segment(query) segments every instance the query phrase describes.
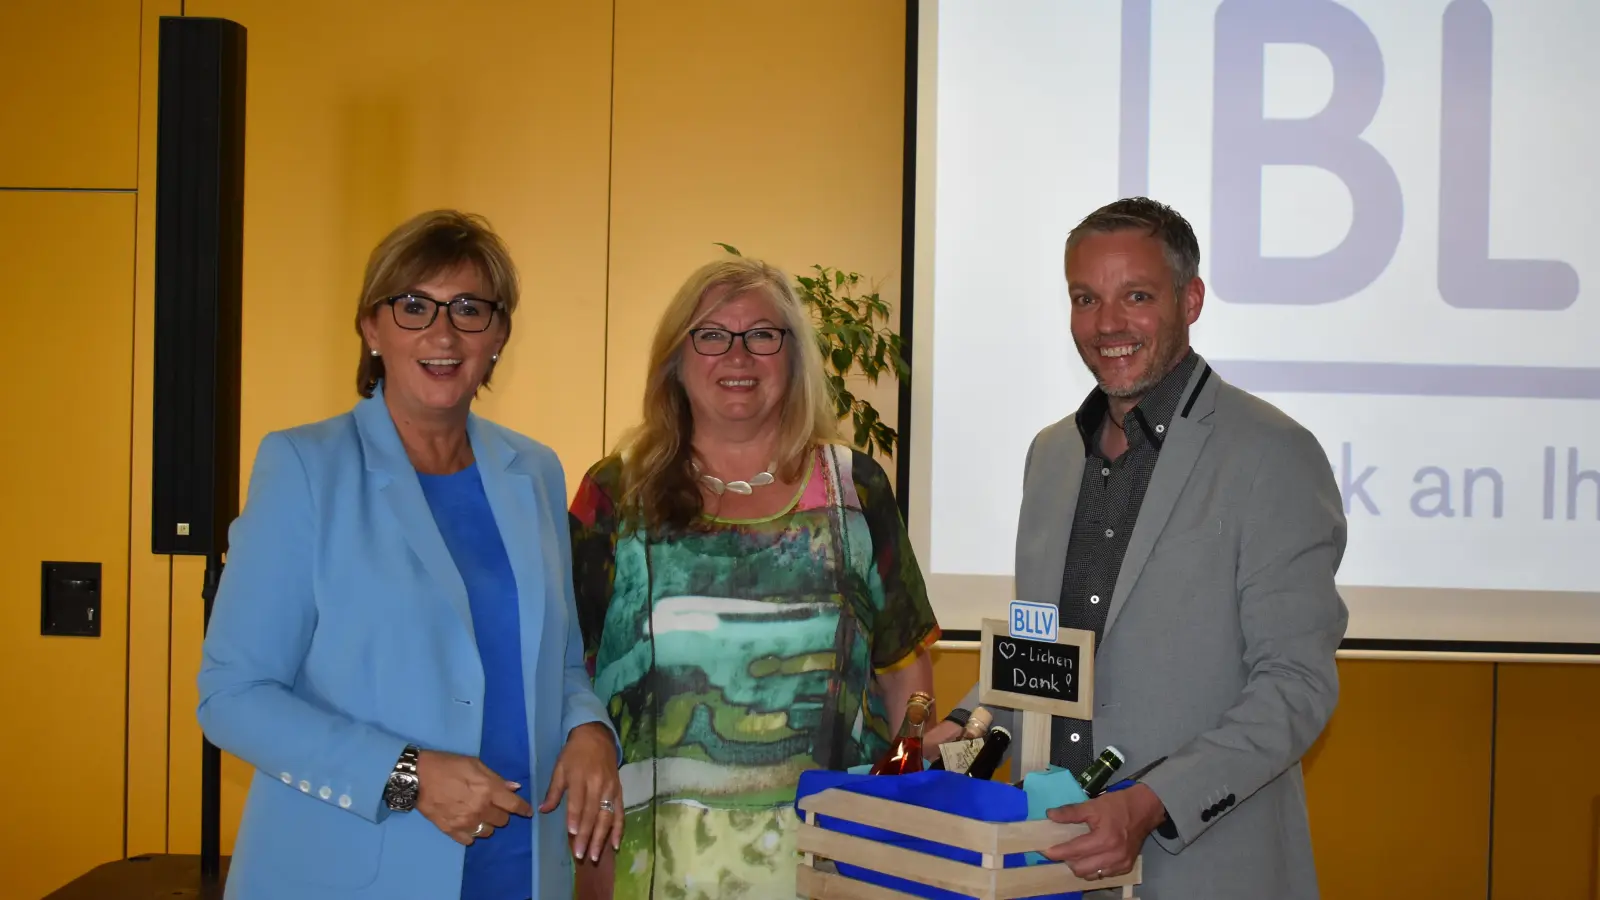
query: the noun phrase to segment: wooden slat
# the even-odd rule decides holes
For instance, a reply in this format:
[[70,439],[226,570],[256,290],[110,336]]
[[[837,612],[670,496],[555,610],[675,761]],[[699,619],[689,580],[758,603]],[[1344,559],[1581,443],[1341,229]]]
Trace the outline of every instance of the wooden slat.
[[996,854],[997,825],[894,801],[859,794],[835,788],[816,793],[799,801],[799,808],[808,814],[812,812],[976,852],[982,854]]
[[839,862],[860,866],[878,872],[969,895],[992,896],[998,871],[982,869],[976,866],[854,836],[824,830],[816,826],[801,824],[798,836],[798,851]]
[[1138,884],[1142,882],[1142,856],[1130,872],[1121,876],[1110,876],[1092,881],[1079,878],[1064,864],[1057,863],[1004,870],[998,873],[996,891],[993,896],[999,900],[1034,897],[1044,894],[1077,891],[1092,891]]
[[800,865],[797,872],[797,891],[800,896],[812,900],[918,900],[912,895],[835,874],[823,872],[806,865]]
[[995,825],[997,851],[1001,854],[1024,852],[1039,852],[1087,833],[1090,827],[1079,823],[1064,824],[1046,820],[1033,820],[1024,822]]

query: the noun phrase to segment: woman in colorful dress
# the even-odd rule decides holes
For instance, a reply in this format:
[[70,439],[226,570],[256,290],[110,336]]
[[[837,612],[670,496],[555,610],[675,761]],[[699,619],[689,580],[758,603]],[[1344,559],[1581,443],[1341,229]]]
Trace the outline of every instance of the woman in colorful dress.
[[641,424],[585,476],[571,507],[577,603],[595,687],[622,738],[625,821],[621,850],[579,870],[580,898],[793,898],[798,821],[792,807],[801,771],[868,764],[886,750],[912,691],[933,692],[929,648],[940,633],[886,475],[871,457],[841,445],[815,332],[785,273],[752,259],[732,258],[699,268],[679,290],[660,322],[653,341]]

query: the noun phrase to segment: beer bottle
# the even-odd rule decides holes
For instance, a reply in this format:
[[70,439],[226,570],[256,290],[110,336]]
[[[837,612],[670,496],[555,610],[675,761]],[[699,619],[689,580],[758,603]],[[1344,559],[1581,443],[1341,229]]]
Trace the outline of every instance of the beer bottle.
[[1100,794],[1108,784],[1111,776],[1125,763],[1125,756],[1117,747],[1108,745],[1105,749],[1078,777],[1078,781],[1088,797],[1093,798]]

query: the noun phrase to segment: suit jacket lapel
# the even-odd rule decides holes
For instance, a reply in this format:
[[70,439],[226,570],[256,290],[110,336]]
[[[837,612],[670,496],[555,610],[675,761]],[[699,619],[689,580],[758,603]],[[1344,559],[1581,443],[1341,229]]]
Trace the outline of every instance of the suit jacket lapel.
[[1124,555],[1102,635],[1108,634],[1137,581],[1189,478],[1213,427],[1205,421],[1214,409],[1216,380],[1211,375],[1209,367],[1202,358],[1184,392],[1185,401],[1171,422],[1156,465],[1139,510],[1134,531]]
[[469,635],[473,635],[472,617],[464,583],[438,528],[415,471],[407,456],[384,401],[381,383],[372,397],[364,400],[355,408],[355,417],[368,470],[372,472],[409,545],[439,589],[443,597],[461,619]]
[[[539,645],[544,623],[544,608],[550,588],[550,573],[562,571],[555,557],[556,542],[542,538],[552,526],[546,512],[550,508],[543,479],[538,477],[534,460],[524,457],[475,414],[469,420],[469,431],[488,499],[517,584],[520,630],[525,656],[531,658]],[[535,672],[529,667],[524,674],[530,686]]]
[[1036,442],[1028,465],[1022,510],[1020,514],[1015,571],[1017,575],[1016,596],[1020,600],[1052,604],[1059,602],[1074,511],[1076,507],[1085,461],[1082,443],[1074,424],[1075,417],[1069,417]]

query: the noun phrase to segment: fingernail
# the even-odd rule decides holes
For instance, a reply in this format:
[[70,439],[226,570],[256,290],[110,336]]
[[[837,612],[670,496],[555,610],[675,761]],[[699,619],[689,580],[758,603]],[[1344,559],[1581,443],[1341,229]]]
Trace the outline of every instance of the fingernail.
[[522,784],[508,780],[507,784],[510,789],[514,791],[520,790]]
[[599,857],[599,852],[591,852],[591,861],[597,862]]
[[[569,835],[575,836],[577,833],[577,829],[575,825],[569,825]],[[581,858],[582,854],[581,849],[577,851],[578,858]]]
[[580,860],[580,862],[583,857],[582,849],[578,849],[574,851],[575,853],[575,859]]

